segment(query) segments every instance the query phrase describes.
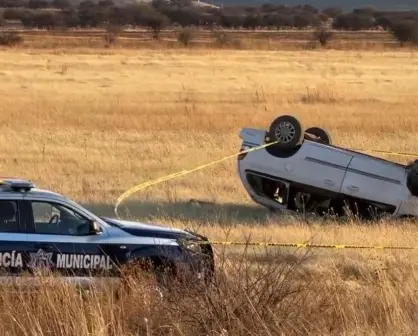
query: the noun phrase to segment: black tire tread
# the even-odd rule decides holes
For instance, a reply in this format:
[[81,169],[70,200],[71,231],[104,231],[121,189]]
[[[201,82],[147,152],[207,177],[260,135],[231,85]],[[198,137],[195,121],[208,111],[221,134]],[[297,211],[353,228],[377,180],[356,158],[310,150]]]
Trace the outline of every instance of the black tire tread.
[[296,135],[294,139],[289,143],[284,144],[280,142],[274,146],[277,148],[284,149],[292,149],[298,147],[303,142],[304,138],[304,134],[303,127],[299,120],[293,116],[289,115],[282,115],[273,120],[273,121],[270,125],[269,131],[267,133],[268,140],[272,142],[278,140],[275,136],[275,129],[279,123],[286,121],[293,124],[296,130]]

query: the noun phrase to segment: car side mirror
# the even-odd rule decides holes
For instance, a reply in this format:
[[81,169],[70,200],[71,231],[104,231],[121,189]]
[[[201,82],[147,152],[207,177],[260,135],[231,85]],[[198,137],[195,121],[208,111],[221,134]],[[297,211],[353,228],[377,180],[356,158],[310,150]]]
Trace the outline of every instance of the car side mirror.
[[95,221],[92,221],[91,223],[90,230],[92,234],[101,234],[102,232],[102,231],[99,224]]

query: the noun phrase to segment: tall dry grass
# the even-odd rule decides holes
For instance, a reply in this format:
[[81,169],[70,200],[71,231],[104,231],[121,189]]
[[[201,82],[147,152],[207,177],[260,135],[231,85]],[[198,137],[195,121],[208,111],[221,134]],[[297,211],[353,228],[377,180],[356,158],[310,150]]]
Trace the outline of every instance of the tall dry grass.
[[[41,186],[67,195],[100,214],[112,215],[113,204],[121,193],[138,183],[213,160],[239,151],[238,130],[245,126],[266,128],[274,117],[282,113],[294,113],[307,126],[322,126],[330,129],[335,144],[355,148],[418,152],[416,139],[417,115],[415,111],[418,61],[414,52],[263,51],[183,50],[57,50],[16,49],[0,52],[0,175],[30,178]],[[161,298],[146,280],[138,280],[130,294],[117,298],[109,291],[93,291],[82,295],[73,288],[57,284],[44,286],[37,293],[27,294],[4,289],[0,297],[2,335],[131,335],[148,334],[195,335],[291,334],[400,335],[413,334],[416,327],[416,288],[417,268],[415,251],[349,250],[309,250],[309,258],[287,249],[270,248],[266,251],[258,248],[245,254],[242,248],[217,246],[218,283],[209,289],[186,293],[173,291]],[[147,190],[123,202],[119,211],[123,216],[172,226],[193,228],[215,240],[302,242],[309,240],[321,244],[416,245],[416,223],[378,221],[374,223],[305,221],[276,217],[251,202],[240,183],[232,160]],[[193,205],[188,202],[191,198],[214,203],[206,205]],[[384,156],[404,163],[411,158]]]
[[417,325],[417,294],[416,290],[417,272],[416,266],[408,265],[400,259],[391,260],[388,264],[371,269],[349,260],[342,264],[337,264],[326,269],[320,266],[321,260],[313,252],[293,251],[253,250],[249,248],[238,255],[219,254],[219,268],[213,281],[206,286],[174,283],[169,288],[159,287],[153,278],[144,275],[130,281],[123,287],[108,286],[97,287],[93,285],[89,291],[80,290],[63,282],[40,279],[38,289],[27,291],[2,288],[0,292],[1,331],[5,335],[213,335],[413,335]]

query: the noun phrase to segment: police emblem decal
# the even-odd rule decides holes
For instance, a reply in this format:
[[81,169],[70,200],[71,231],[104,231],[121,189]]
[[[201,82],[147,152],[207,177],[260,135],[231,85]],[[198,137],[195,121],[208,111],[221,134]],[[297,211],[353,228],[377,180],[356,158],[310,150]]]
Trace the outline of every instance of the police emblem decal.
[[47,268],[51,267],[55,265],[53,261],[51,260],[53,255],[53,252],[48,252],[50,253],[45,252],[41,249],[40,249],[35,253],[30,253],[30,260],[27,265],[28,267],[32,268],[43,267],[47,267]]

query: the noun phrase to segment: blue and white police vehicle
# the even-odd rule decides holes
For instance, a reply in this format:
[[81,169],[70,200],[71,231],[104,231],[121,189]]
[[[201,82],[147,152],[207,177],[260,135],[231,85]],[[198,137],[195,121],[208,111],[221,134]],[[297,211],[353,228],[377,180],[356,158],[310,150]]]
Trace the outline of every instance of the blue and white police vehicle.
[[208,279],[213,274],[214,268],[213,250],[206,238],[190,231],[161,226],[121,220],[97,216],[80,205],[64,196],[47,190],[38,189],[31,181],[14,178],[4,178],[0,183],[0,277],[5,280],[22,279],[21,275],[29,275],[29,279],[36,279],[39,270],[47,270],[73,282],[83,285],[102,278],[120,279],[124,269],[137,268],[144,264],[152,265],[151,271],[167,270],[169,275],[176,277],[188,272],[197,279]]

